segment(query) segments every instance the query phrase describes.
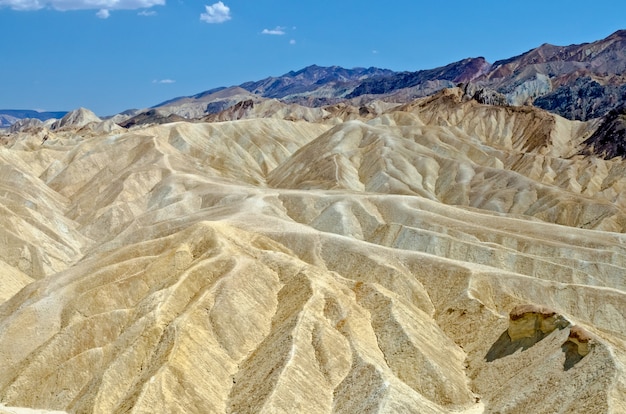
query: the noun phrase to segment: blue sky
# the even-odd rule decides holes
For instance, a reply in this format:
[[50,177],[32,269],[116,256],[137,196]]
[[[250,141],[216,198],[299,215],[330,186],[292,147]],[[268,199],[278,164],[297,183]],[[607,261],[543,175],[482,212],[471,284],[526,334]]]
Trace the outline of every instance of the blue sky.
[[191,1],[187,0],[0,0],[0,109],[70,110],[83,106],[104,117],[131,108],[145,108],[174,97],[194,94],[219,86],[229,86],[282,74],[311,65],[354,67],[375,67],[412,71],[440,66],[468,57],[484,56],[490,62],[519,54],[545,43],[565,45],[595,41],[626,27],[626,1],[605,1],[598,7],[587,1],[431,1],[405,0],[392,1],[320,0],[316,1],[254,0]]

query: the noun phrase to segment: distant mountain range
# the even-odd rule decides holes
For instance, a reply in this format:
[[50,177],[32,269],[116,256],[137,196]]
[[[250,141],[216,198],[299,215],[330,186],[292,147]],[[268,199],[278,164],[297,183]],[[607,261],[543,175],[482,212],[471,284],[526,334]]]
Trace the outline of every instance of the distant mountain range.
[[13,124],[19,120],[27,118],[32,119],[38,119],[42,121],[54,118],[59,119],[66,115],[69,112],[65,111],[49,112],[41,112],[33,110],[10,110],[12,109],[4,110],[0,109],[0,127],[7,127]]
[[[337,66],[323,67],[314,65],[279,76],[244,83],[238,86],[214,88],[194,95],[174,98],[142,111],[136,111],[117,117],[122,123],[139,114],[144,121],[157,117],[164,120],[176,116],[189,119],[198,119],[217,114],[243,101],[258,103],[270,99],[277,100],[285,104],[297,104],[309,107],[322,107],[344,103],[357,106],[367,105],[373,101],[405,103],[420,97],[428,96],[442,89],[462,84],[469,95],[484,103],[516,105],[534,105],[572,120],[586,120],[604,116],[611,110],[626,104],[626,30],[620,30],[599,41],[577,45],[559,46],[544,44],[523,54],[491,64],[482,57],[469,58],[437,68],[412,72],[399,72],[371,67],[347,69]],[[0,110],[0,126],[10,125],[18,119],[30,117],[41,119],[64,116],[66,112],[6,111]]]
[[468,91],[489,103],[516,105],[531,104],[570,119],[585,120],[600,117],[626,102],[626,31],[621,30],[599,41],[577,45],[559,46],[544,44],[523,54],[491,64],[481,57],[464,59],[438,68],[413,72],[397,72],[375,68],[363,68],[347,69],[336,66],[328,67],[310,66],[298,71],[253,82],[246,82],[236,87],[212,89],[193,96],[176,98],[155,106],[171,114],[192,117],[217,113],[244,100],[276,99],[286,103],[294,103],[315,108],[347,101],[357,106],[376,100],[403,103],[432,94],[444,88],[465,84]]

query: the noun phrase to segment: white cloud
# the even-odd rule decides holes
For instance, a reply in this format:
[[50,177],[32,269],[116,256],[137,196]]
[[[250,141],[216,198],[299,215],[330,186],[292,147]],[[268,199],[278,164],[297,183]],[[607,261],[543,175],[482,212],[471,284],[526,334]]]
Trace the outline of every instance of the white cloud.
[[372,54],[378,54],[379,53],[378,50],[372,50]]
[[139,17],[140,16],[148,17],[152,16],[156,16],[157,14],[157,12],[153,10],[144,10],[140,12],[138,12]]
[[222,23],[231,19],[230,8],[220,1],[210,6],[205,6],[206,12],[200,15],[200,20],[204,21],[208,23]]
[[295,39],[291,39],[289,42],[290,45],[294,45],[296,44],[296,40]]
[[273,29],[263,29],[262,34],[273,35],[282,35],[286,34],[285,29],[284,27],[278,26]]
[[24,11],[29,10],[37,10],[45,7],[45,3],[43,3],[37,0],[0,0],[0,7],[10,7],[15,10],[20,10]]
[[175,80],[169,79],[163,79],[159,80],[153,80],[152,83],[159,84],[172,84],[176,82]]
[[110,17],[110,13],[109,10],[105,9],[100,9],[96,14],[96,16],[102,19],[106,19]]
[[28,10],[39,10],[45,8],[49,8],[60,11],[77,10],[100,10],[99,13],[103,10],[128,10],[144,8],[149,8],[158,5],[164,5],[166,0],[0,0],[0,7],[9,7],[15,10],[27,11]]

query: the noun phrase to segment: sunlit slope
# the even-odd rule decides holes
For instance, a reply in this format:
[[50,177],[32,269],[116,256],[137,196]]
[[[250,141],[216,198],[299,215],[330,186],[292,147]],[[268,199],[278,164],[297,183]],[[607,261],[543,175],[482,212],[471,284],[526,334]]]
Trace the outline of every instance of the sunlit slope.
[[463,102],[453,89],[434,99],[420,100],[372,119],[353,120],[334,126],[277,119],[256,119],[211,123],[177,123],[89,134],[70,129],[51,134],[37,129],[5,137],[2,158],[3,253],[0,275],[0,292],[6,300],[0,306],[0,400],[3,404],[80,412],[258,412],[347,413],[359,412],[476,413],[623,412],[626,408],[626,293],[623,209],[620,196],[623,162],[575,155],[594,124],[574,123],[528,108],[515,110]]
[[622,192],[626,181],[623,175],[623,162],[576,155],[590,125],[563,119],[536,109],[495,107],[469,102],[460,102],[460,95],[453,90],[412,104],[368,122],[353,121],[340,124],[299,150],[292,158],[271,172],[267,183],[278,188],[323,189],[340,189],[381,193],[416,195],[452,205],[460,205],[498,212],[535,217],[545,221],[577,227],[622,231],[626,225]]

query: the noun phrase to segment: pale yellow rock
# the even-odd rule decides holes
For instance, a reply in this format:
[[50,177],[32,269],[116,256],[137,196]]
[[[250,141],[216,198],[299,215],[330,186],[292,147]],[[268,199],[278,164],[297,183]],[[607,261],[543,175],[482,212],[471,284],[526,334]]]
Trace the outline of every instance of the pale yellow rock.
[[7,407],[1,404],[0,405],[0,414],[62,414],[66,411],[51,410],[39,409],[33,409],[21,407]]
[[511,340],[514,341],[524,338],[531,338],[548,334],[552,332],[557,328],[562,329],[570,324],[563,317],[551,309],[544,307],[529,305],[522,305],[514,308],[510,313],[510,317],[509,326],[507,331]]
[[399,107],[378,103],[359,117],[353,108],[338,106],[322,112],[265,103],[236,121],[176,123],[120,130],[110,125],[83,123],[91,117],[78,113],[43,142],[44,129],[24,129],[0,139],[0,402],[8,413],[15,407],[73,412],[355,413],[618,413],[626,411],[626,235],[626,162],[577,155],[581,144],[597,124],[568,121],[533,108],[492,107],[465,101],[455,89]]

